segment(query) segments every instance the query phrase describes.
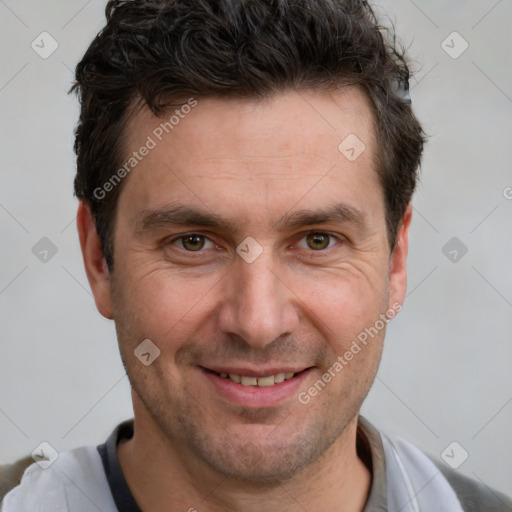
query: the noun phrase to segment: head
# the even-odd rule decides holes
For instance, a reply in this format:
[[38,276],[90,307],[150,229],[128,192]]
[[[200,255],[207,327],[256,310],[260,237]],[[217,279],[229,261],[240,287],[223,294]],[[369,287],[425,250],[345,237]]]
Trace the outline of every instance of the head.
[[[107,24],[93,42],[77,67],[75,87],[82,103],[75,145],[78,167],[74,190],[81,202],[78,223],[86,270],[101,314],[115,320],[122,357],[134,390],[135,412],[155,424],[165,439],[171,440],[220,473],[261,481],[289,477],[316,460],[336,441],[357,414],[378,369],[387,316],[398,310],[405,294],[407,241],[410,208],[423,146],[423,133],[406,97],[409,70],[393,36],[380,27],[368,2],[352,0],[262,1],[177,0],[115,1],[107,4]],[[276,396],[232,393],[220,373],[238,372],[252,378],[285,370],[298,375],[274,388]],[[333,366],[366,328],[375,330],[350,360],[337,373]],[[144,339],[150,339],[161,353],[149,366],[144,365],[133,353]],[[296,399],[327,372],[336,374],[311,401]]]

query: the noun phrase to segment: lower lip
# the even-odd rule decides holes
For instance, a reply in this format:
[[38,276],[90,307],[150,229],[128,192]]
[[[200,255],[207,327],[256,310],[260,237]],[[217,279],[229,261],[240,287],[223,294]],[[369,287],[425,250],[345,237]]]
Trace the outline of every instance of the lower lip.
[[294,377],[277,384],[265,387],[253,386],[246,386],[236,383],[229,378],[222,378],[216,374],[201,368],[202,373],[213,385],[219,394],[228,400],[233,404],[243,407],[255,408],[274,407],[293,396],[296,396],[298,391],[302,384],[309,374],[312,369],[311,367],[299,373]]

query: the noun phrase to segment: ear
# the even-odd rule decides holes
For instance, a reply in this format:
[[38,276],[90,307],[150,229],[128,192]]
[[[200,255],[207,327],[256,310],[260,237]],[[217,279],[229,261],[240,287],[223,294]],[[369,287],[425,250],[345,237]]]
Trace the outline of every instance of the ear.
[[405,299],[407,284],[407,266],[408,242],[409,228],[412,217],[412,206],[410,203],[407,207],[398,229],[396,242],[390,257],[389,282],[389,307],[392,308],[393,304],[399,303],[401,305]]
[[96,306],[101,315],[108,319],[112,319],[113,317],[111,298],[111,288],[110,274],[103,253],[100,240],[96,230],[95,223],[89,207],[82,201],[80,201],[77,214],[77,226],[85,269],[91,289],[95,299]]

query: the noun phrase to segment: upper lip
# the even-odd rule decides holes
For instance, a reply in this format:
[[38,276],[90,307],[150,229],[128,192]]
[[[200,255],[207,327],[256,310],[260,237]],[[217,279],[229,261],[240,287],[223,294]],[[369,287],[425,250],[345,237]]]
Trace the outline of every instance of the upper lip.
[[247,367],[223,366],[202,366],[202,368],[218,373],[223,373],[259,378],[274,375],[280,373],[298,373],[309,368],[308,366],[283,366],[279,367],[275,366],[266,368],[260,368],[256,369]]

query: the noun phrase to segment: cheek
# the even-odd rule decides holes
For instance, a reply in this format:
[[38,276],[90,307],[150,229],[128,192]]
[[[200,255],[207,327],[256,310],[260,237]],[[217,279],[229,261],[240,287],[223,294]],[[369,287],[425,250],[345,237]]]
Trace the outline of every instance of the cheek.
[[293,291],[306,307],[306,314],[318,321],[317,328],[323,332],[328,340],[334,338],[344,341],[350,340],[367,327],[373,325],[380,315],[386,311],[388,304],[387,280],[385,273],[382,269],[366,268],[347,266],[347,268],[334,271],[319,272],[314,276],[296,276],[293,280]]
[[186,340],[197,328],[197,323],[212,307],[212,301],[217,289],[222,286],[222,275],[199,276],[185,275],[171,269],[148,269],[141,266],[136,273],[129,274],[123,279],[119,276],[120,286],[116,288],[113,299],[116,319],[116,323],[121,323],[126,336],[128,332],[133,345],[140,339],[149,338],[159,346],[170,348],[169,343],[175,343],[177,348],[181,340]]

